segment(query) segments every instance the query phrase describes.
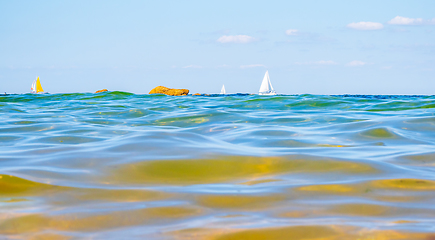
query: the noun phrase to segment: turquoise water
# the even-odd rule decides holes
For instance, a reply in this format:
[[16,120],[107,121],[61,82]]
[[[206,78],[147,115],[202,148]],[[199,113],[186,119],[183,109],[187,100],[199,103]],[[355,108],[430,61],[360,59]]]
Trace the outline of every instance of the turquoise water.
[[175,97],[160,95],[138,95],[121,92],[108,92],[99,94],[57,94],[0,96],[0,238],[55,239],[144,239],[435,239],[435,96],[344,96],[288,95],[270,96],[244,95]]

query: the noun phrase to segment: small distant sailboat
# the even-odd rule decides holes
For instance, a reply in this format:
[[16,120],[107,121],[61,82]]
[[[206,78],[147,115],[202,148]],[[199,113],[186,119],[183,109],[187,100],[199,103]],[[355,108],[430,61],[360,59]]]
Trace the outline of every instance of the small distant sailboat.
[[37,79],[33,81],[31,88],[31,93],[44,93],[44,91],[42,87],[38,76]]
[[223,84],[221,91],[220,95],[221,94],[226,94],[226,91],[224,86]]
[[276,95],[276,93],[273,88],[271,83],[270,80],[269,76],[268,71],[266,71],[259,91],[259,95]]

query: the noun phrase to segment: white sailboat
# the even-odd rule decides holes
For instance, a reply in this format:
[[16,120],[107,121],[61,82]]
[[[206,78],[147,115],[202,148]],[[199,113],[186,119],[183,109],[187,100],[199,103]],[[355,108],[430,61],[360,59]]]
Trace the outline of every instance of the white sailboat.
[[276,93],[273,88],[271,83],[270,80],[269,76],[268,71],[266,71],[259,91],[259,95],[276,95]]
[[221,91],[220,95],[221,94],[226,94],[226,91],[224,86],[223,84]]

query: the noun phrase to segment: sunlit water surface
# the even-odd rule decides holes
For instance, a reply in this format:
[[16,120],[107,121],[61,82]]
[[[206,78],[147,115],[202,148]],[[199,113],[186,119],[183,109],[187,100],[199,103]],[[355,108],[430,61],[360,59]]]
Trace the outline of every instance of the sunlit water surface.
[[435,96],[320,96],[308,95],[286,96],[197,96],[175,97],[160,95],[138,95],[120,92],[97,94],[0,95],[0,238],[53,239],[289,239],[435,239]]

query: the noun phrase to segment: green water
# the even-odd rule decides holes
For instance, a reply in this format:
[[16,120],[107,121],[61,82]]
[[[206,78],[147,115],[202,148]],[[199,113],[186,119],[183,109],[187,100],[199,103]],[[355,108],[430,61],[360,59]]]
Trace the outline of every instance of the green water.
[[0,239],[280,239],[422,239],[435,240],[435,96],[348,96],[285,95],[271,96],[243,95],[174,97],[161,95],[138,95],[121,92],[107,92],[98,94],[28,94],[0,96]]

